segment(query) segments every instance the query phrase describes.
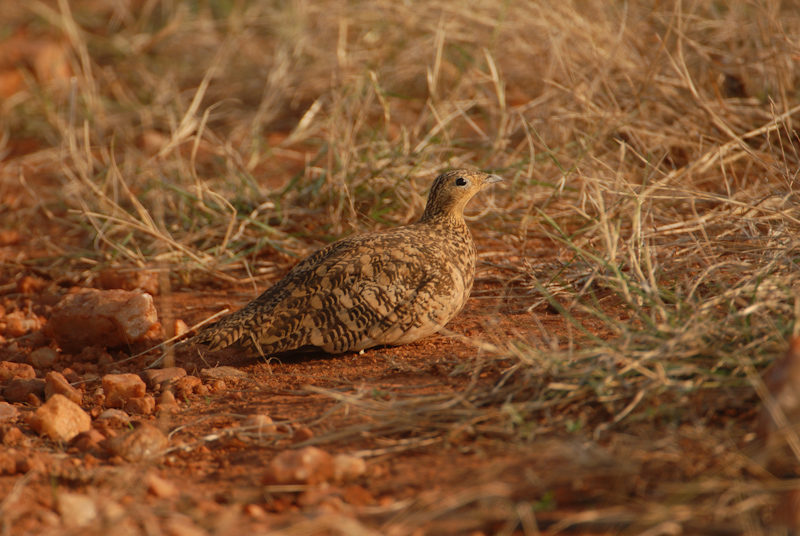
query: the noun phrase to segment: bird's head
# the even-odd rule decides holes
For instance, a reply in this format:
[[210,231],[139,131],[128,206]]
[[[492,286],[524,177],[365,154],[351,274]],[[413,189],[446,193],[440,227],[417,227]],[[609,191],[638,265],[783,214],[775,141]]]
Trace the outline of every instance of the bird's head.
[[458,169],[445,172],[438,176],[432,185],[421,221],[452,220],[460,220],[463,216],[464,209],[470,199],[487,185],[502,181],[501,177],[477,171],[462,169]]

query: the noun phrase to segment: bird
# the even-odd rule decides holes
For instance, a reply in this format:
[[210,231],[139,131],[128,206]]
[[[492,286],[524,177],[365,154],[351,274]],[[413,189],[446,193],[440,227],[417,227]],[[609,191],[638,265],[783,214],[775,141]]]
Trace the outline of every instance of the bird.
[[313,253],[297,264],[280,280],[247,305],[204,329],[188,342],[194,344],[207,344],[209,351],[220,350],[236,343],[249,355],[268,356],[307,347],[316,347],[328,353],[356,352],[379,345],[394,346],[414,342],[437,332],[464,308],[473,286],[477,256],[476,247],[463,215],[465,207],[473,196],[489,185],[503,180],[497,175],[465,169],[455,169],[440,174],[432,183],[423,214],[417,222],[396,228],[345,237]]

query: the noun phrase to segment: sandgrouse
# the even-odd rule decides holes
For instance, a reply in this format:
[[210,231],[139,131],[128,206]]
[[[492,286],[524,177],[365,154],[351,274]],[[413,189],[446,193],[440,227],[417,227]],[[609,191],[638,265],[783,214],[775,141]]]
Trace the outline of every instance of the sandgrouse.
[[485,186],[503,180],[498,176],[470,170],[453,170],[441,174],[432,185],[423,215],[418,222],[404,227],[347,237],[317,251],[299,263],[282,279],[246,306],[205,329],[188,343],[208,343],[210,350],[218,350],[237,342],[250,354],[268,355],[314,345],[329,353],[361,350],[378,345],[398,345],[413,342],[437,332],[463,308],[470,294],[474,278],[476,259],[476,248],[462,213],[469,200]]

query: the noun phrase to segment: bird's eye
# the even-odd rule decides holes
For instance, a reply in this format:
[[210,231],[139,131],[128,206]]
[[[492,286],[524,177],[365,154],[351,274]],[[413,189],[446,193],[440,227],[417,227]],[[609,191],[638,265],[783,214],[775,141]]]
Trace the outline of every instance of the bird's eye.
[[457,177],[455,181],[456,186],[462,187],[467,185],[469,183],[468,182],[465,178],[461,177]]

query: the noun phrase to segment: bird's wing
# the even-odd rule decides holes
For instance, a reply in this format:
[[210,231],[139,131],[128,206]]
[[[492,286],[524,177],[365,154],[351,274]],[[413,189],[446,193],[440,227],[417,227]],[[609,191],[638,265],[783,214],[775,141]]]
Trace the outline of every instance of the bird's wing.
[[415,246],[408,246],[407,241],[401,241],[397,247],[382,248],[379,252],[370,251],[370,243],[356,243],[354,248],[316,271],[317,276],[295,287],[291,293],[273,307],[267,320],[251,330],[253,337],[242,337],[241,344],[246,347],[260,346],[265,353],[273,353],[310,345],[318,346],[329,352],[338,352],[381,344],[394,344],[410,329],[428,328],[427,334],[437,331],[452,315],[447,309],[449,299],[442,299],[443,293],[449,298],[454,282],[443,257],[429,254],[420,255]]
[[188,342],[195,344],[208,344],[210,351],[222,349],[238,341],[250,330],[255,326],[263,325],[269,322],[272,310],[296,288],[305,286],[308,282],[316,277],[316,270],[322,265],[333,262],[342,252],[347,250],[348,239],[343,239],[327,246],[315,252],[293,267],[287,275],[244,307],[209,326]]

